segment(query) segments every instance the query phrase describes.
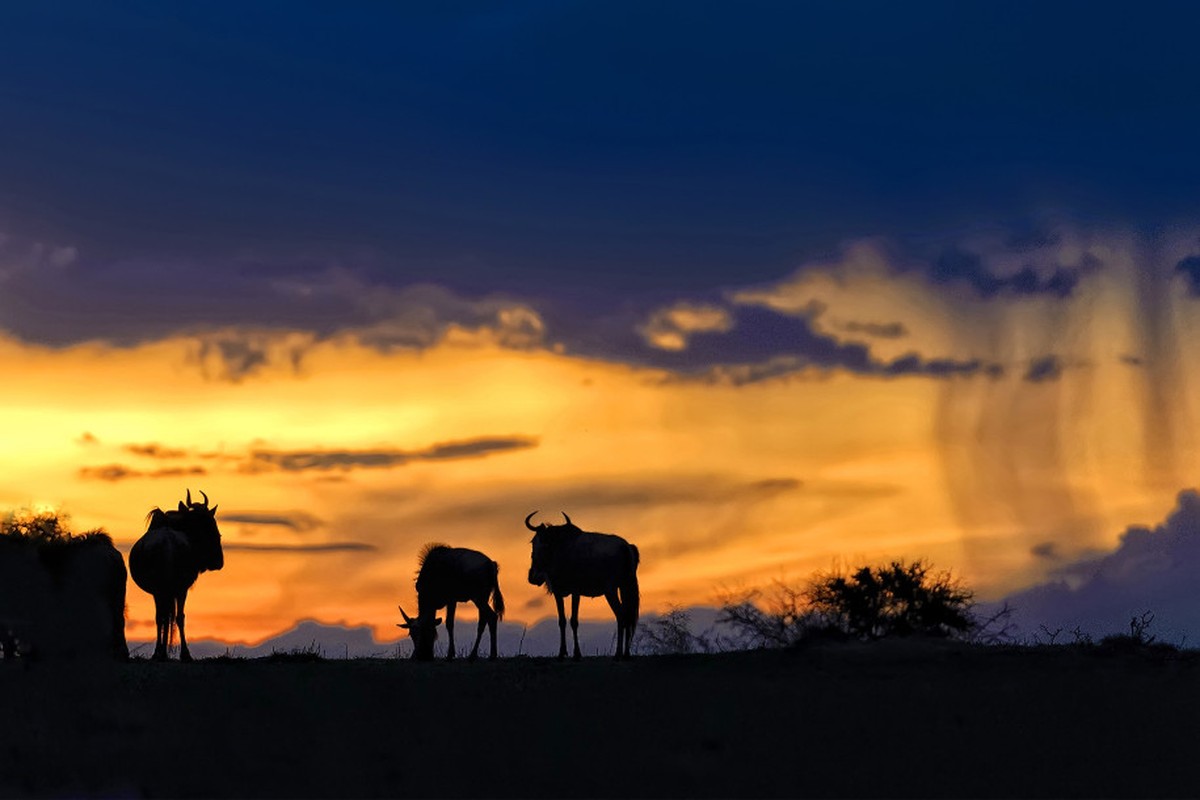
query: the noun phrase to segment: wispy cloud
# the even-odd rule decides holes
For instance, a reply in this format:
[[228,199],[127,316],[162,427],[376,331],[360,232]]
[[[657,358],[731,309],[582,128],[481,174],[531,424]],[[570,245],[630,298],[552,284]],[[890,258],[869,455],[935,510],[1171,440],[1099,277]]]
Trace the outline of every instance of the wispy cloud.
[[1062,376],[1064,365],[1061,359],[1055,355],[1049,354],[1032,360],[1029,365],[1024,375],[1024,380],[1033,383],[1039,383],[1056,380]]
[[227,542],[222,545],[223,550],[236,552],[273,553],[297,553],[324,554],[354,552],[374,552],[379,549],[373,544],[361,542],[339,542],[308,544],[262,544],[238,542]]
[[314,530],[323,526],[324,522],[312,514],[302,511],[272,512],[239,511],[221,513],[221,522],[226,523],[236,523],[245,525],[275,527],[283,528],[301,533]]
[[905,325],[900,322],[879,323],[871,322],[847,321],[847,322],[836,323],[836,327],[845,332],[852,334],[864,334],[871,337],[887,339],[898,339],[907,335],[908,331]]
[[170,448],[157,443],[149,443],[147,444],[128,444],[123,447],[125,451],[138,456],[157,459],[177,459],[186,457],[189,453],[184,449]]
[[198,466],[165,468],[154,470],[145,471],[114,463],[106,465],[80,468],[78,475],[83,479],[113,482],[143,478],[161,478],[203,475],[207,474],[205,468]]
[[364,469],[385,469],[415,462],[475,458],[536,447],[539,441],[534,437],[510,436],[506,437],[488,437],[464,441],[441,443],[419,450],[382,449],[370,450],[303,450],[299,451],[257,450],[251,452],[245,471],[260,471],[264,469],[276,469],[288,472]]
[[655,311],[647,322],[639,328],[639,332],[650,346],[661,350],[678,351],[686,349],[690,337],[697,333],[712,332],[721,333],[729,331],[734,325],[733,317],[727,310],[714,305],[686,303],[680,303],[673,306]]

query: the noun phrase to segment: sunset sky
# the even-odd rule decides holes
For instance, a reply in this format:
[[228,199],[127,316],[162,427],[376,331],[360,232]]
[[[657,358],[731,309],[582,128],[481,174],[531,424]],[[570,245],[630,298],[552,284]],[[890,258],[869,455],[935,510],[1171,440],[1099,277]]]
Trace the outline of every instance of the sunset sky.
[[[535,622],[554,608],[527,580],[529,511],[624,536],[640,546],[643,610],[712,602],[717,593],[862,561],[916,556],[953,570],[990,601],[1046,583],[1074,591],[1105,563],[1109,580],[1139,587],[1200,568],[1200,518],[1155,559],[1133,558],[1129,526],[1161,524],[1200,477],[1200,170],[1193,6],[1012,3],[748,3],[725,5],[551,2],[511,4],[127,3],[120,10],[79,2],[5,4],[0,23],[0,510],[58,509],[79,529],[104,526],[127,553],[149,510],[203,489],[218,507],[227,566],[201,578],[187,608],[190,634],[253,642],[309,617],[395,635],[396,603],[413,606],[416,553],[429,540],[480,549],[498,561],[510,620]],[[128,636],[152,637],[152,601],[130,584]],[[584,617],[607,619],[606,604],[592,600]]]

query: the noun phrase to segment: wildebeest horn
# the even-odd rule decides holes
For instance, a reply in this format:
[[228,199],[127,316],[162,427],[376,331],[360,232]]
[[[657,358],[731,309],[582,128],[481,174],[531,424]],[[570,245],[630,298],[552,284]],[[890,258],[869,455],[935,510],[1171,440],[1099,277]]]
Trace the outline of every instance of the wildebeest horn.
[[191,500],[190,489],[188,489],[186,495],[186,505],[190,506],[192,502]]
[[539,512],[535,511],[528,515],[525,519],[525,523],[526,527],[535,532],[539,529],[530,524],[530,519]]
[[568,525],[573,525],[573,524],[568,515],[565,512],[561,512]]
[[204,500],[204,507],[207,508],[209,504],[209,501],[206,494],[201,489],[200,493],[202,496]]

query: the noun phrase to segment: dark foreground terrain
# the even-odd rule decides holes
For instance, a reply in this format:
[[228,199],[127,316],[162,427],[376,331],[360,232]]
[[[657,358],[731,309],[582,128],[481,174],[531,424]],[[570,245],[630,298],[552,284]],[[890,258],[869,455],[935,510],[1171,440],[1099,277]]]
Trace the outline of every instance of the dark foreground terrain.
[[100,666],[0,663],[0,793],[8,795],[93,796],[425,796],[1200,796],[1200,662],[1195,655],[1104,654],[1067,648],[993,649],[902,644],[832,646],[795,651],[568,662],[522,658],[494,662],[419,664],[407,661],[209,660],[188,665],[139,662]]

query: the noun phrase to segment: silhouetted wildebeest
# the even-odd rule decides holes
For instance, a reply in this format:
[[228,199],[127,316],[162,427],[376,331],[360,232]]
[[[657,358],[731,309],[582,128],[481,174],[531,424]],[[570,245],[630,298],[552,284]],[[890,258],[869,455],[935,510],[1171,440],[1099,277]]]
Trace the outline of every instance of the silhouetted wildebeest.
[[180,643],[180,661],[192,661],[186,641],[184,607],[188,591],[202,571],[222,569],[224,561],[220,535],[215,518],[217,506],[209,508],[207,495],[203,492],[204,503],[193,503],[188,489],[186,502],[181,501],[177,510],[165,511],[155,507],[147,516],[149,528],[130,550],[129,571],[135,583],[154,598],[156,611],[156,646],[153,656],[154,660],[167,660],[173,625],[178,628]]
[[[437,625],[443,621],[435,616],[439,609],[446,608],[446,626],[448,638],[447,660],[455,657],[454,635],[453,631],[456,603],[471,601],[477,606],[479,613],[477,636],[469,658],[476,659],[485,624],[489,629],[491,649],[489,659],[497,658],[497,621],[503,618],[504,604],[498,581],[499,565],[481,552],[464,548],[455,548],[442,544],[428,544],[420,555],[416,586],[418,598],[418,616],[412,619],[399,607],[405,622],[397,626],[408,631],[413,643],[413,659],[432,660]],[[489,594],[493,603],[489,607]]]
[[125,660],[128,654],[124,631],[124,618],[127,572],[123,558],[108,535],[98,531],[76,536],[66,536],[47,539],[0,536],[0,645],[6,658],[18,653],[33,657],[103,655]]
[[535,586],[543,585],[554,596],[558,612],[560,632],[560,659],[566,656],[564,596],[571,595],[571,624],[574,641],[574,659],[581,657],[578,639],[578,609],[581,596],[594,597],[604,595],[617,620],[616,658],[629,657],[631,645],[639,614],[640,595],[636,571],[640,560],[638,548],[617,535],[581,531],[564,512],[566,524],[553,526],[543,523],[535,527],[530,522],[536,511],[525,518],[525,526],[533,531],[531,563],[528,579]]

